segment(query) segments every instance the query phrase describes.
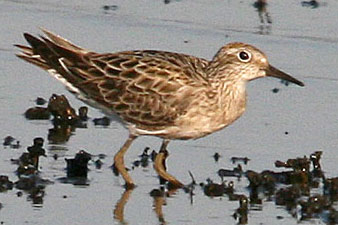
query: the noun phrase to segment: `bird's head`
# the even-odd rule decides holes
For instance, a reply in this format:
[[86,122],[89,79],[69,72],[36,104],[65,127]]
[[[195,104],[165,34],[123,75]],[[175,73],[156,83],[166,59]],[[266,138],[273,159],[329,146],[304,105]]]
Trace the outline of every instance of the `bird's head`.
[[262,77],[269,76],[279,78],[296,84],[300,86],[304,86],[303,82],[302,82],[270,65],[266,56],[263,52],[253,46],[242,43],[237,42],[233,43],[230,43],[222,47],[216,54],[213,59],[210,63],[208,70],[208,76],[210,80],[231,81],[235,82],[238,81],[248,81]]

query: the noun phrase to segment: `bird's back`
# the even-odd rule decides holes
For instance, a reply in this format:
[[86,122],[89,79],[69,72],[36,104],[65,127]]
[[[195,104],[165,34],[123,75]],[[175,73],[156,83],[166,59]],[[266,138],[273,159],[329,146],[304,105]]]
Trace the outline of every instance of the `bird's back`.
[[19,57],[48,71],[67,86],[70,91],[86,102],[109,113],[117,113],[126,124],[131,124],[142,130],[153,131],[162,130],[166,127],[174,125],[176,120],[187,112],[192,102],[196,101],[201,90],[207,88],[209,84],[206,77],[205,70],[209,62],[204,59],[182,54],[160,51],[128,51],[116,53],[99,54],[85,50],[56,35],[44,30],[49,39],[43,37],[39,39],[29,34],[24,35],[31,47],[17,45],[22,51]]

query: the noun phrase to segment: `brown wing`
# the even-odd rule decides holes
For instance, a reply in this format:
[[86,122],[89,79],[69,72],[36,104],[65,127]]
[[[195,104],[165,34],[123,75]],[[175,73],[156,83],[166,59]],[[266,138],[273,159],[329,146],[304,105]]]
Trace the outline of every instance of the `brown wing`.
[[82,99],[108,111],[116,113],[122,117],[125,121],[139,124],[141,128],[149,129],[149,125],[153,128],[170,124],[179,116],[184,114],[192,99],[196,98],[196,90],[208,84],[204,74],[204,68],[208,65],[208,61],[191,56],[174,53],[158,51],[130,51],[108,54],[99,54],[87,51],[48,31],[44,31],[49,39],[42,37],[38,39],[29,34],[24,35],[31,47],[16,45],[23,51],[18,56],[52,73]]

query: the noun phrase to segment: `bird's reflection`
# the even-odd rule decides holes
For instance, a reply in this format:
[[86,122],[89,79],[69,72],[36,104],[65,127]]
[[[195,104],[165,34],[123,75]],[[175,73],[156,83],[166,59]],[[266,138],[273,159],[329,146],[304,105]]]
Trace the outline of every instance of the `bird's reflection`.
[[318,8],[320,5],[327,5],[322,3],[321,4],[316,0],[311,0],[309,1],[302,1],[301,4],[303,7],[308,7],[312,9]]
[[125,190],[121,197],[116,204],[113,212],[114,214],[114,219],[118,220],[120,223],[121,224],[129,224],[125,221],[124,216],[124,210],[125,206],[129,199],[131,194],[134,189],[125,189]]
[[[164,0],[164,4],[168,4],[174,1],[170,0]],[[181,0],[175,0],[177,2]]]
[[259,30],[259,34],[270,34],[272,21],[269,13],[267,9],[267,0],[257,0],[253,5],[257,10],[259,16],[260,22]]
[[161,225],[163,225],[167,224],[166,220],[165,220],[162,208],[165,204],[166,206],[166,198],[176,194],[176,193],[178,189],[170,189],[166,191],[165,192],[164,188],[159,188],[161,189],[154,189],[150,192],[150,196],[153,197],[153,209]]
[[165,220],[162,208],[162,206],[166,205],[165,193],[163,190],[157,189],[155,189],[151,191],[150,194],[153,198],[153,208],[161,225],[167,224]]
[[64,125],[66,124],[58,125],[54,124],[54,127],[48,130],[48,139],[49,143],[54,144],[62,144],[68,142],[68,141],[70,137],[73,133],[75,131],[75,127],[70,125]]
[[[182,187],[178,187],[178,186],[171,183],[164,179],[159,176],[160,186],[159,188],[156,188],[150,191],[149,194],[153,199],[153,204],[152,206],[160,224],[163,225],[167,224],[163,211],[163,206],[167,204],[166,199],[169,197],[171,197],[177,193],[179,189],[183,190],[186,193],[190,195],[191,203],[193,205],[193,192],[196,182],[191,172],[189,171],[192,181],[191,183]],[[131,193],[136,189],[132,188],[126,188],[121,197],[117,202],[113,211],[114,217],[120,224],[128,224],[124,217],[124,210],[125,206],[129,200]],[[149,160],[154,162],[156,157],[159,153],[153,151],[149,154],[149,147],[147,147],[139,157],[140,159],[133,162],[133,166],[137,167],[140,165],[143,167],[149,167]],[[160,164],[163,164],[164,169],[166,169],[165,162],[165,157],[160,159]]]
[[[153,197],[153,209],[159,221],[159,224],[163,225],[167,224],[164,214],[162,209],[165,204],[166,206],[166,198],[175,195],[178,189],[163,190],[165,189],[163,188],[159,188],[161,189],[154,189],[150,192],[150,196]],[[128,222],[124,219],[125,214],[124,210],[126,205],[130,198],[131,194],[135,189],[126,189],[121,196],[121,197],[117,202],[113,211],[114,217],[114,219],[118,221],[121,224],[128,224]]]

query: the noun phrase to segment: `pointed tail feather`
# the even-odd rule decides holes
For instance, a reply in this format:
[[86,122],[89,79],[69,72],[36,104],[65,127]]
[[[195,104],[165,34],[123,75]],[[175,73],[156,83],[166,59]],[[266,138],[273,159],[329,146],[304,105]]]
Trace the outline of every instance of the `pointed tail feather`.
[[80,51],[84,53],[87,53],[88,51],[80,47],[75,45],[69,41],[62,37],[51,32],[44,28],[40,28],[48,38],[54,42],[56,44],[63,47],[68,49],[71,50],[76,51]]
[[39,67],[45,70],[49,70],[50,68],[50,67],[46,62],[46,61],[41,58],[40,55],[35,55],[32,48],[27,46],[15,44],[14,46],[19,48],[22,51],[18,54],[16,54],[16,56]]
[[39,67],[49,72],[53,76],[64,84],[70,89],[74,91],[81,82],[85,79],[82,74],[78,72],[82,67],[86,67],[88,66],[84,60],[84,55],[88,53],[88,51],[83,49],[56,35],[46,30],[43,30],[48,37],[49,38],[43,37],[37,38],[30,34],[24,33],[25,38],[31,47],[22,45],[14,45],[21,50],[21,53],[17,54],[18,57]]
[[58,56],[58,58],[66,58],[69,62],[69,63],[73,65],[73,64],[81,62],[83,59],[82,60],[83,53],[78,51],[75,51],[64,46],[61,46],[54,42],[44,37],[41,37],[41,38],[44,42],[44,43],[48,48],[54,52],[54,54]]
[[42,57],[37,57],[31,56],[24,54],[16,54],[16,56],[20,58],[37,66],[45,70],[47,70],[51,69],[49,65],[48,64],[47,65],[45,61],[40,58]]

